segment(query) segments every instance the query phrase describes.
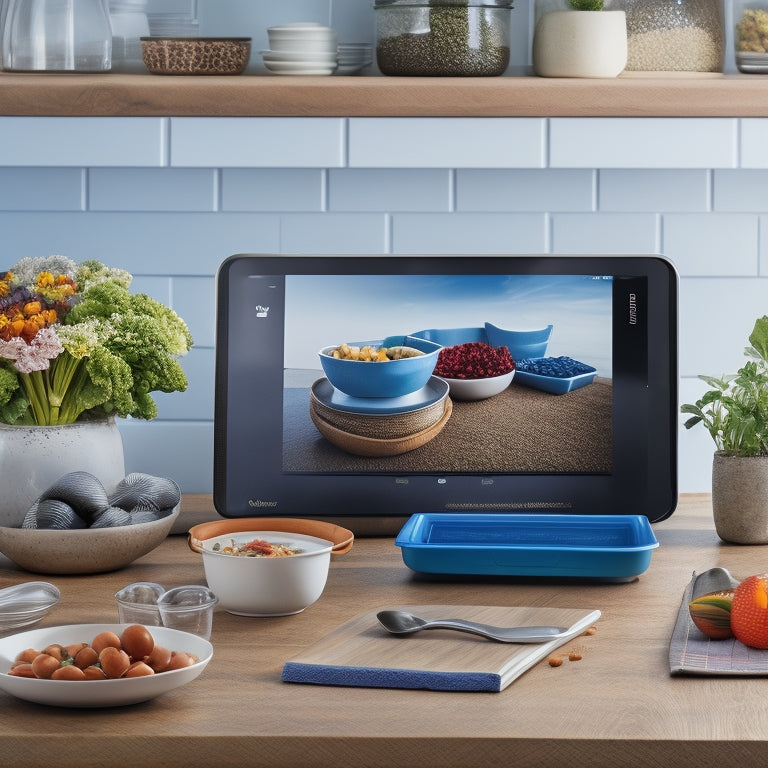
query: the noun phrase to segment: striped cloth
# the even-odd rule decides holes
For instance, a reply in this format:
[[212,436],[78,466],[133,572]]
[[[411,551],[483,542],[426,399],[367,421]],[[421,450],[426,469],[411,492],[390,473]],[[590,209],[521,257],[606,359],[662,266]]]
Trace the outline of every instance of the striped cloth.
[[707,637],[694,625],[687,607],[693,598],[709,592],[732,588],[736,583],[725,568],[714,568],[700,573],[694,572],[693,577],[685,589],[670,643],[669,652],[670,672],[674,675],[722,675],[745,676],[768,676],[768,651],[750,648],[735,639],[714,640]]

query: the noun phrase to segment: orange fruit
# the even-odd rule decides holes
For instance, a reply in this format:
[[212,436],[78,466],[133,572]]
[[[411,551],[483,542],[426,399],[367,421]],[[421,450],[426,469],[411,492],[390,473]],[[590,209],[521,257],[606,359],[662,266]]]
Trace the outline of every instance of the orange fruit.
[[768,649],[768,574],[750,576],[743,581],[735,588],[731,609],[731,628],[735,637],[745,645],[760,649]]

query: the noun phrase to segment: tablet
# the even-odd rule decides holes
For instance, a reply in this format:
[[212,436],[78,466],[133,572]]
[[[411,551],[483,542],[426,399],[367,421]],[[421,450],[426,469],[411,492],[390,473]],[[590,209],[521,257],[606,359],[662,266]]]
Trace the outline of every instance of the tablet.
[[[241,254],[226,259],[217,272],[214,450],[214,505],[224,517],[277,516],[340,519],[358,534],[397,532],[409,515],[427,512],[592,514],[644,514],[652,523],[670,516],[677,503],[677,274],[669,261],[659,256],[504,255],[300,256]],[[374,382],[384,375],[405,388],[377,390]],[[367,346],[383,359],[370,361],[342,359],[367,354]],[[407,359],[386,358],[396,348],[406,349]]]

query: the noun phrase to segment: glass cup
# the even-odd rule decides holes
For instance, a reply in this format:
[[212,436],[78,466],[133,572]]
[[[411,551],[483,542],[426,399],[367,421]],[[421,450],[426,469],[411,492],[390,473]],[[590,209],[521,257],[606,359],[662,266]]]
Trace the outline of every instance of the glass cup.
[[98,72],[111,70],[112,33],[108,11],[103,0],[7,0],[2,21],[2,51],[3,69],[13,71],[69,71]]
[[187,585],[174,588],[164,593],[157,602],[163,626],[199,635],[207,640],[211,635],[213,616],[213,610],[218,600],[215,594],[206,587],[198,585]]
[[118,605],[118,614],[120,623],[133,624],[142,624],[148,626],[162,626],[161,615],[157,604],[166,591],[162,585],[150,582],[136,582],[123,588],[115,594]]

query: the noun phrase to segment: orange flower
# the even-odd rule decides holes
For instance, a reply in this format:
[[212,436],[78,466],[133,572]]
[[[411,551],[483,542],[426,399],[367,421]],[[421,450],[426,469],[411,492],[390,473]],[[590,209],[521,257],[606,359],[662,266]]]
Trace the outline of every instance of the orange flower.
[[23,312],[26,317],[30,317],[34,315],[38,315],[42,311],[42,306],[40,301],[30,301],[25,304],[23,308]]

